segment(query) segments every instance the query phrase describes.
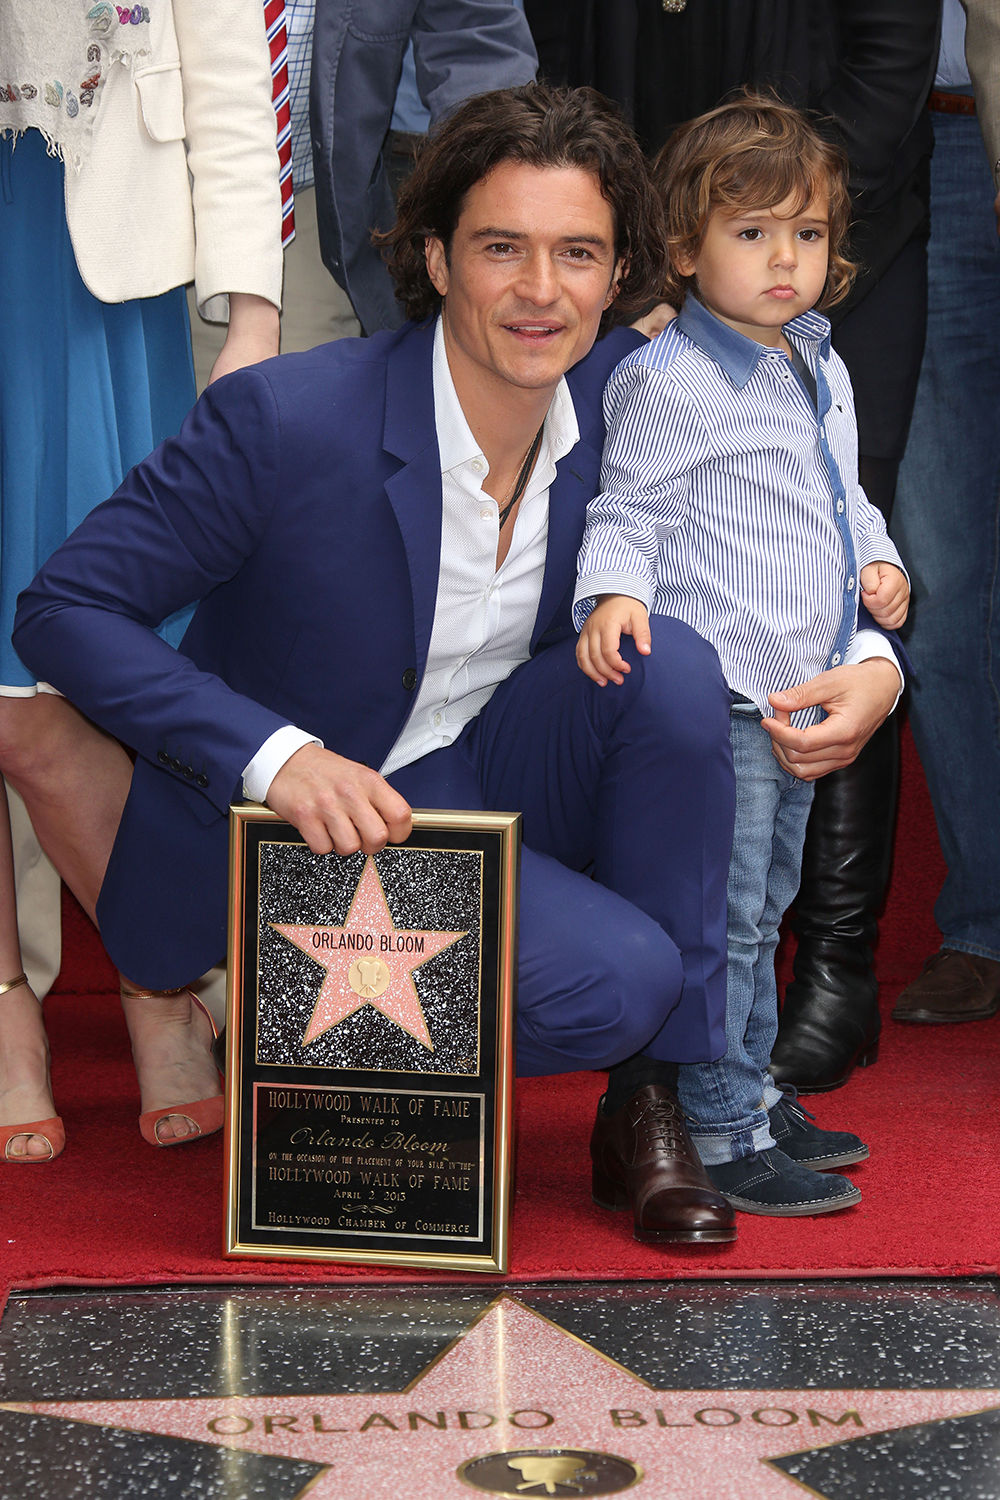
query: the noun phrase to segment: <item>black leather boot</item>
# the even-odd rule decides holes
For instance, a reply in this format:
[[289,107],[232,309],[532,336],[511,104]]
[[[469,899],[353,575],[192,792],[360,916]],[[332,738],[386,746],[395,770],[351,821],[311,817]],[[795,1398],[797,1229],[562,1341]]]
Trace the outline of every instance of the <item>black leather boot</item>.
[[876,1061],[881,1024],[877,1002],[878,986],[872,967],[872,948],[877,932],[877,917],[889,874],[898,782],[899,751],[897,718],[893,714],[878,730],[852,765],[819,780],[808,824],[800,889],[794,906],[793,928],[799,940],[793,966],[794,978],[786,989],[770,1071],[778,1083],[792,1083],[802,1093],[824,1092],[843,1086],[855,1065],[866,1066]]

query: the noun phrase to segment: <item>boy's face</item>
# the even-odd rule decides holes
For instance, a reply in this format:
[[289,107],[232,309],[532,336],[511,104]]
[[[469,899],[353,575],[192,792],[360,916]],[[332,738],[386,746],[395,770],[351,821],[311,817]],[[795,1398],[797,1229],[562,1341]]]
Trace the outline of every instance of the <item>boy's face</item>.
[[746,336],[768,346],[781,346],[783,325],[815,305],[823,292],[828,270],[829,244],[828,196],[818,191],[798,214],[791,198],[772,208],[733,213],[716,210],[710,218],[701,247],[694,256],[677,260],[681,274],[695,276],[700,299],[719,319]]

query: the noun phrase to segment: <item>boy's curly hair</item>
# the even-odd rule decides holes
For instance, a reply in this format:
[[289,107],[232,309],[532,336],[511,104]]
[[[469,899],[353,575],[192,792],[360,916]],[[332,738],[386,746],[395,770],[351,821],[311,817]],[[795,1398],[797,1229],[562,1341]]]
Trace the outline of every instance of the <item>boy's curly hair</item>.
[[669,259],[664,298],[679,309],[695,279],[677,271],[676,260],[697,255],[713,211],[728,213],[775,207],[791,199],[793,214],[802,211],[818,191],[829,193],[829,270],[818,307],[830,307],[847,296],[858,268],[846,255],[851,210],[846,156],[838,146],[823,138],[812,122],[798,109],[774,97],[747,89],[719,107],[679,127],[660,151],[653,164],[653,177],[664,206]]
[[419,322],[438,310],[442,299],[427,274],[424,243],[429,236],[440,239],[448,252],[467,192],[503,163],[512,162],[543,168],[580,168],[594,175],[613,214],[616,258],[624,263],[616,300],[602,318],[602,332],[613,323],[628,322],[660,297],[666,256],[661,205],[651,182],[649,169],[634,136],[615,105],[591,88],[559,89],[539,83],[477,95],[460,104],[425,141],[412,174],[400,191],[396,226],[372,238],[381,247],[407,317]]

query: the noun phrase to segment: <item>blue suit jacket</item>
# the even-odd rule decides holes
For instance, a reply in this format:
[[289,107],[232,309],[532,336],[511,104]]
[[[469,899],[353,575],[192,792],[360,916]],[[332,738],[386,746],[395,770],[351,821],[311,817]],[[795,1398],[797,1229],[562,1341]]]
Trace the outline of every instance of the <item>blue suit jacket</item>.
[[[50,559],[20,600],[14,635],[17,650],[30,668],[138,754],[133,783],[98,906],[102,935],[112,958],[132,980],[160,989],[184,983],[222,958],[226,944],[228,807],[242,796],[242,771],[273,730],[293,722],[352,760],[381,765],[412,709],[426,662],[437,594],[442,504],[432,385],[433,325],[408,326],[367,340],[343,340],[235,373],[208,388],[176,437],[131,471],[113,497],[95,510]],[[604,435],[601,396],[610,371],[642,338],[628,330],[609,333],[568,376],[582,438],[558,466],[551,491],[546,567],[530,648],[536,652],[572,633],[570,605],[587,501],[596,493]],[[201,600],[178,654],[153,633],[158,622],[195,598]]]

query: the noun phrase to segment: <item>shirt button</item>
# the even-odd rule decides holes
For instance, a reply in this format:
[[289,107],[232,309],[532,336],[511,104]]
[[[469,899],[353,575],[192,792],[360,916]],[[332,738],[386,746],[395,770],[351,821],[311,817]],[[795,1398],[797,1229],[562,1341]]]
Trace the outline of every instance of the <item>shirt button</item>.
[[847,585],[848,591],[852,591],[854,588],[855,581],[852,575],[848,580]]
[[478,459],[472,461],[471,467],[475,473],[482,473],[485,467],[482,461]]
[[841,654],[838,652],[834,653],[831,659],[834,666],[838,665],[841,660]]
[[440,726],[442,722],[442,714],[438,712],[434,714],[434,719],[433,721],[435,726]]
[[842,514],[844,510],[844,504],[843,500],[838,500],[836,504],[836,509],[838,514]]
[[415,688],[417,680],[417,673],[415,669],[411,667],[406,669],[402,675],[402,684],[405,690],[411,691]]
[[485,508],[480,511],[481,519],[488,522],[492,520],[493,516],[492,510]]

